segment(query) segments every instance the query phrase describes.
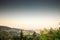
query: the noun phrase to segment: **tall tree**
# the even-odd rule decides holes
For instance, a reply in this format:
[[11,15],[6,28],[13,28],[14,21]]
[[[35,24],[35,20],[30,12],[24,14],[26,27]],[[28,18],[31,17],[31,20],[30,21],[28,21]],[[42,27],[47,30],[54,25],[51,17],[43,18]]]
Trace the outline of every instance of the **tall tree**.
[[23,40],[23,31],[21,29],[20,36],[20,40]]
[[36,32],[34,32],[33,35],[34,38],[36,36]]
[[34,40],[38,39],[35,37],[37,36],[35,31],[32,36],[33,36],[33,40]]

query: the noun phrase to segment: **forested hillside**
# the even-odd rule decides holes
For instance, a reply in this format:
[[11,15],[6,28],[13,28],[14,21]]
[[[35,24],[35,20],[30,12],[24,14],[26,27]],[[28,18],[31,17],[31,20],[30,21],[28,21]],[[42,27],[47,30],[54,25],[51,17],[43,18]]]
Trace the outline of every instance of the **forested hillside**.
[[[40,30],[40,33],[39,34],[37,33],[32,30],[32,31],[26,31],[26,30],[25,31],[24,30],[20,30],[19,33],[16,33],[16,32],[14,33],[14,31],[11,32],[11,31],[8,31],[8,32],[6,30],[2,30],[2,28],[4,29],[5,28],[6,29],[7,27],[4,27],[4,28],[3,27],[0,27],[0,40],[60,40],[60,28],[57,29],[52,29],[53,28],[49,29],[49,30],[45,29],[44,30]],[[10,29],[10,28],[9,29]],[[12,34],[13,33],[13,34]],[[15,33],[16,33],[16,34]],[[13,34],[14,34],[14,35]],[[25,35],[26,34],[26,35]]]

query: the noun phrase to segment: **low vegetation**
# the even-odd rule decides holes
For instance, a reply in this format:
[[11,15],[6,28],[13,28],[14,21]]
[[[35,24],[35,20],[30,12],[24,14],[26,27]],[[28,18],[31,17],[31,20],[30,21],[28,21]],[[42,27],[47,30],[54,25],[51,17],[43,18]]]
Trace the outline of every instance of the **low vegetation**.
[[23,30],[21,30],[20,35],[12,35],[12,34],[2,30],[0,30],[0,40],[60,40],[60,28],[56,29],[52,29],[52,28],[48,30],[46,29],[40,31],[40,34],[38,34],[35,32],[34,31],[32,35],[28,34],[30,35],[24,35]]

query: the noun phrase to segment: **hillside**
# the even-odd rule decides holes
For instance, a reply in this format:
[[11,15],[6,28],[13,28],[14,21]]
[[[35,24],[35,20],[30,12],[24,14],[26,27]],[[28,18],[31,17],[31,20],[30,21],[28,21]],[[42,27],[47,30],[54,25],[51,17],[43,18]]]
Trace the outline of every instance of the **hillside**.
[[29,35],[30,33],[30,35],[35,31],[31,30],[27,30],[14,28],[11,28],[7,26],[0,26],[0,30],[2,30],[8,32],[8,33],[12,33],[12,35],[15,35],[20,34],[20,31],[23,30],[24,35]]

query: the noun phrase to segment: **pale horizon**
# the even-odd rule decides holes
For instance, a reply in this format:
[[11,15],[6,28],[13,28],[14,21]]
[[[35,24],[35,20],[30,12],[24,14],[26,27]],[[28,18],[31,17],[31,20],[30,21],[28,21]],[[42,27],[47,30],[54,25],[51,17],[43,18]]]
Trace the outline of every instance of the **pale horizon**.
[[45,28],[49,29],[50,27],[54,28],[58,28],[59,27],[58,23],[60,22],[60,3],[57,1],[40,1],[42,0],[38,1],[23,1],[19,0],[21,1],[13,1],[11,2],[7,1],[3,3],[4,2],[1,2],[1,6],[0,9],[1,7],[0,11],[1,9],[0,14],[0,25],[4,26],[8,26],[14,28],[18,28],[30,30],[41,29]]

